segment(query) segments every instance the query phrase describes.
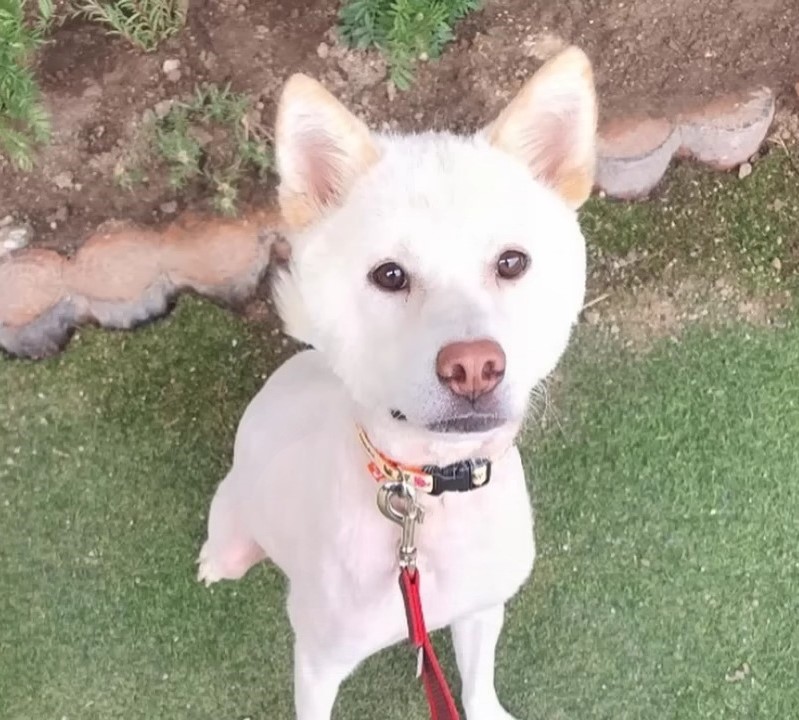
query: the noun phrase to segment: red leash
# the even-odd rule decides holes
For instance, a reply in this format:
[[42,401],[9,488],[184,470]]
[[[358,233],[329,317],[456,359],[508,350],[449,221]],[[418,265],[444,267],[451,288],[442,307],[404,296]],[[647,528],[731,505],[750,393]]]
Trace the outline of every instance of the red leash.
[[383,514],[401,527],[401,537],[398,550],[400,572],[399,581],[406,612],[410,642],[419,655],[418,673],[423,681],[430,711],[431,720],[460,720],[458,711],[426,629],[421,603],[419,574],[416,567],[415,529],[424,520],[424,510],[416,501],[416,489],[408,482],[401,480],[383,484],[378,494],[378,506]]
[[424,521],[424,508],[416,501],[417,491],[439,496],[443,492],[472,490],[488,483],[491,475],[491,463],[487,460],[471,460],[449,465],[445,468],[431,467],[403,467],[378,451],[371,443],[363,430],[359,428],[359,438],[369,458],[368,472],[380,484],[376,502],[382,514],[401,528],[398,556],[400,571],[399,581],[406,612],[410,642],[418,654],[417,676],[422,678],[429,706],[431,720],[460,720],[459,713],[426,629],[420,598],[420,580],[416,565],[417,550],[415,542],[416,527]]
[[399,582],[405,606],[409,630],[409,639],[411,644],[421,655],[421,674],[430,711],[431,720],[459,720],[459,714],[452,695],[426,629],[421,603],[420,595],[419,572],[414,568],[402,567]]

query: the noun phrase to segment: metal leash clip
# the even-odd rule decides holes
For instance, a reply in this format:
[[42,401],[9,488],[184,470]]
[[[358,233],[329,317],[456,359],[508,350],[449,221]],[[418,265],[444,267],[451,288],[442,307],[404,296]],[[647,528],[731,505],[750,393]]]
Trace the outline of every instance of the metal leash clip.
[[[401,527],[401,536],[398,549],[398,558],[401,571],[408,570],[412,572],[416,570],[417,549],[415,543],[415,534],[416,526],[422,523],[424,518],[424,509],[416,502],[416,491],[411,484],[401,480],[395,482],[383,483],[378,492],[377,503],[380,510],[384,516]],[[421,645],[416,649],[417,655],[416,675],[417,679],[422,676],[424,659],[424,649]]]
[[416,492],[411,484],[401,481],[383,483],[378,492],[377,503],[380,510],[384,516],[401,527],[401,536],[398,552],[400,568],[415,568],[417,552],[415,541],[415,534],[416,526],[422,523],[424,518],[423,508],[416,502]]

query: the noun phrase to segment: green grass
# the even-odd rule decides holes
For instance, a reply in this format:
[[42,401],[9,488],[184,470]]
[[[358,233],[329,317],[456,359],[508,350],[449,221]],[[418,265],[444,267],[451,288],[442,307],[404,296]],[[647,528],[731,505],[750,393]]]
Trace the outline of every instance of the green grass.
[[794,283],[799,273],[799,174],[797,162],[787,152],[797,153],[797,148],[775,148],[754,166],[754,173],[742,181],[733,173],[709,173],[691,163],[682,163],[671,169],[666,180],[648,202],[624,203],[592,198],[581,215],[594,267],[613,268],[620,256],[632,260],[623,271],[614,273],[628,280],[633,276],[645,280],[658,279],[667,267],[678,265],[676,269],[710,276],[716,274],[734,274],[756,286]]
[[[140,182],[147,182],[148,165],[165,166],[171,187],[182,191],[189,183],[197,181],[210,190],[214,208],[224,214],[235,215],[241,184],[248,176],[263,180],[271,167],[273,159],[269,132],[257,122],[252,121],[250,98],[225,87],[209,84],[197,88],[193,97],[185,101],[175,103],[162,118],[155,117],[145,126],[135,144],[136,150],[128,161],[117,169],[117,180],[122,186],[132,189]],[[159,171],[151,167],[150,172]]]
[[[664,343],[642,358],[602,350],[589,335],[579,337],[565,364],[567,382],[558,390],[560,426],[529,433],[523,450],[534,490],[540,556],[532,580],[511,606],[498,660],[498,685],[509,708],[524,720],[695,718],[792,718],[799,704],[799,557],[796,550],[799,533],[799,395],[796,382],[799,330],[736,329],[688,333],[680,344]],[[284,581],[273,567],[258,567],[243,581],[206,589],[194,582],[194,559],[204,532],[204,518],[214,487],[227,468],[235,426],[245,406],[279,356],[246,325],[207,303],[186,299],[170,319],[132,334],[84,330],[63,356],[40,363],[0,361],[0,718],[7,720],[57,718],[282,719],[291,716],[290,633],[283,610]],[[412,659],[403,647],[372,658],[342,690],[337,718],[426,718],[422,690],[412,679]],[[443,661],[454,678],[451,648],[445,635],[436,636]],[[746,663],[751,672],[736,683],[724,679]]]
[[146,52],[152,52],[165,40],[180,31],[185,24],[189,4],[189,0],[74,0],[73,15],[104,25],[108,33],[122,37],[135,46]]
[[[740,327],[714,333],[694,329],[678,344],[664,343],[643,361],[627,356],[593,354],[591,341],[582,341],[568,359],[561,430],[542,436],[528,456],[528,469],[535,482],[540,556],[534,581],[516,606],[517,617],[528,619],[508,640],[505,687],[510,692],[526,683],[536,691],[521,694],[520,707],[536,708],[532,718],[788,718],[799,708],[799,687],[791,680],[799,671],[799,632],[795,620],[799,607],[799,556],[795,553],[799,526],[799,397],[794,369],[799,361],[799,331],[755,330]],[[730,682],[745,663],[752,673],[738,682]],[[526,667],[520,657],[524,645],[535,650]]]
[[481,6],[481,0],[346,0],[339,14],[341,35],[350,45],[362,49],[376,47],[386,56],[392,81],[400,89],[407,89],[412,82],[416,63],[421,60],[438,58],[446,45],[454,38],[454,27],[458,21]]
[[53,16],[53,5],[51,0],[38,0],[37,22],[32,25],[25,20],[25,0],[0,0],[0,153],[19,169],[28,170],[32,169],[34,153],[37,146],[48,141],[50,136],[50,118],[41,101],[41,94],[31,66],[34,54],[44,41],[46,29]]

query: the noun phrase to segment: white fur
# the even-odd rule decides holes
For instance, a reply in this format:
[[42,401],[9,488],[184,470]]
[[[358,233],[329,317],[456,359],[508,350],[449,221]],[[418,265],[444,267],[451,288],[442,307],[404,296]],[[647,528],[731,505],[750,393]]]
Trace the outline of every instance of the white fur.
[[[199,575],[207,582],[242,576],[252,564],[267,556],[290,578],[288,610],[295,636],[295,699],[298,720],[329,720],[339,685],[366,657],[406,637],[406,623],[397,582],[397,529],[376,510],[376,490],[355,430],[361,422],[379,449],[404,462],[446,464],[469,457],[491,457],[494,462],[492,483],[475,492],[424,499],[426,518],[418,533],[422,599],[430,630],[451,625],[468,720],[509,720],[493,689],[494,650],[501,629],[504,604],[529,577],[534,557],[532,514],[519,455],[513,444],[534,387],[553,369],[564,350],[583,301],[585,273],[584,241],[570,201],[535,178],[526,160],[491,145],[485,133],[466,138],[445,134],[372,137],[375,162],[364,162],[361,171],[308,180],[302,173],[327,172],[332,165],[302,153],[318,153],[328,124],[338,167],[357,167],[358,142],[336,144],[338,107],[315,113],[305,97],[298,143],[292,140],[291,122],[278,137],[278,157],[299,194],[318,186],[334,193],[319,204],[318,215],[291,234],[291,270],[278,277],[274,293],[289,333],[315,347],[290,359],[272,376],[244,413],[236,438],[233,467],[213,498]],[[486,403],[504,423],[492,431],[456,435],[430,432],[427,426],[463,409],[435,372],[436,354],[448,342],[484,338],[499,342],[507,358],[506,376]],[[368,281],[369,270],[388,259],[401,264],[411,276],[409,292],[385,293]],[[516,281],[498,280],[494,270],[497,257],[506,249],[522,249],[532,258],[528,272]],[[538,133],[533,113],[528,127],[514,116],[515,129],[540,156],[548,141],[562,153],[562,139]],[[573,111],[592,103],[593,96],[578,89],[572,94]],[[561,101],[572,85],[567,73],[553,85]],[[408,421],[393,420],[391,409],[401,409]],[[594,142],[579,135],[579,146]],[[315,141],[303,147],[302,136]]]

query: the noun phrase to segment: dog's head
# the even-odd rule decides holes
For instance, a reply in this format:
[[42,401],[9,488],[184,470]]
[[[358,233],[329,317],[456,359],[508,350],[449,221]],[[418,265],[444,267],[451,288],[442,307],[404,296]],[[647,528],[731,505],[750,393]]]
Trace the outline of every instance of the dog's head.
[[575,212],[592,190],[595,155],[596,105],[591,65],[583,52],[571,47],[543,66],[492,124],[473,136],[461,137],[443,133],[391,136],[373,133],[314,80],[298,74],[288,81],[279,104],[276,137],[281,209],[290,231],[291,267],[276,278],[276,300],[288,333],[322,351],[364,413],[428,433],[462,436],[520,424],[533,389],[554,367],[563,352],[584,299],[585,249]]

